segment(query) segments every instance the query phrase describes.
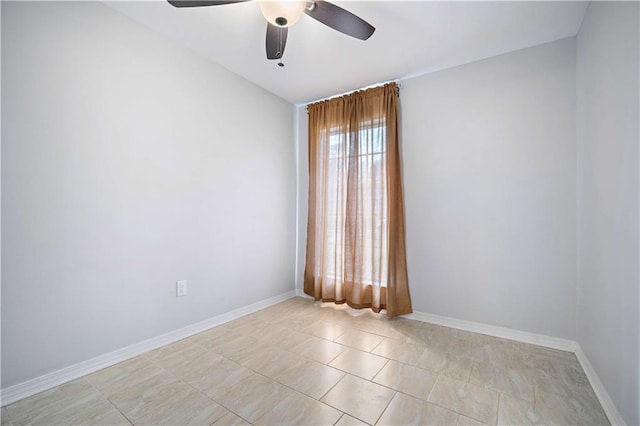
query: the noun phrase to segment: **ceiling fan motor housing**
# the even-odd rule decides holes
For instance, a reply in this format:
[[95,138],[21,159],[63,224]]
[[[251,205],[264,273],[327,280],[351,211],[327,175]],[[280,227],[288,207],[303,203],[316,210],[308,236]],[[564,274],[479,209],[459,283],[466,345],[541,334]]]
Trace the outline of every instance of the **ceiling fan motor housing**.
[[289,27],[295,24],[303,14],[308,3],[304,0],[275,1],[271,0],[259,0],[259,5],[262,13],[266,20],[272,24],[279,27]]

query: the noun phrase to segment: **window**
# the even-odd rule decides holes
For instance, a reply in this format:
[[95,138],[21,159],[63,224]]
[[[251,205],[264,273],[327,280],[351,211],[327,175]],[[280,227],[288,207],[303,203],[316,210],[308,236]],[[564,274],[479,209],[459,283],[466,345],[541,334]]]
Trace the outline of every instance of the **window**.
[[386,204],[387,200],[386,185],[380,183],[387,180],[386,158],[386,126],[382,123],[367,122],[361,125],[355,143],[351,144],[351,134],[341,134],[338,128],[331,129],[329,138],[321,138],[329,143],[328,152],[327,188],[325,201],[327,208],[325,238],[326,275],[333,279],[344,279],[341,273],[345,270],[344,233],[346,225],[348,184],[350,167],[356,167],[359,172],[350,174],[357,177],[357,194],[365,208],[356,210],[358,227],[358,235],[364,243],[362,257],[363,267],[354,269],[362,271],[361,275],[354,280],[360,284],[387,286],[388,247],[386,243],[387,225]]

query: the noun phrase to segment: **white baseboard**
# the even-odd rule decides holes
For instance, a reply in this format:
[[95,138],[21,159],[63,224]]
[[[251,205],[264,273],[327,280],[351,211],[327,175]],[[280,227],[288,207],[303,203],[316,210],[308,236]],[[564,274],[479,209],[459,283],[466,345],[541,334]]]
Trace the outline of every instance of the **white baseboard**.
[[571,352],[575,352],[577,345],[575,341],[507,328],[470,321],[419,312],[415,312],[402,317],[458,329],[517,341],[530,344],[538,345],[554,349]]
[[593,367],[578,343],[575,353],[591,385],[609,420],[612,425],[626,425],[625,421],[620,413],[614,403]]
[[127,360],[146,352],[191,336],[211,328],[257,311],[296,296],[294,290],[254,303],[208,319],[126,347],[35,378],[0,390],[0,405],[4,406],[67,382]]
[[415,312],[402,317],[419,321],[431,323],[458,329],[517,341],[575,353],[604,411],[612,425],[625,425],[625,422],[617,408],[579,344],[575,341],[548,336],[470,321],[419,312]]
[[313,299],[314,298],[308,295],[301,289],[296,288],[295,291],[295,296],[300,297],[301,297],[309,299]]

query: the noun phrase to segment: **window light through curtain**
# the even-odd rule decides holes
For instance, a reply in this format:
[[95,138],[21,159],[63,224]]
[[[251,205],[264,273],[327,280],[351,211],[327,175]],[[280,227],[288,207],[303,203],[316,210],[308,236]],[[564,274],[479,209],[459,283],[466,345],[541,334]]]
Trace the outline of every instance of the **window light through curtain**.
[[389,317],[412,312],[407,279],[405,247],[403,203],[397,127],[397,84],[390,84],[309,105],[309,214],[304,291],[318,300],[346,303],[355,308],[370,308],[376,312],[386,308]]

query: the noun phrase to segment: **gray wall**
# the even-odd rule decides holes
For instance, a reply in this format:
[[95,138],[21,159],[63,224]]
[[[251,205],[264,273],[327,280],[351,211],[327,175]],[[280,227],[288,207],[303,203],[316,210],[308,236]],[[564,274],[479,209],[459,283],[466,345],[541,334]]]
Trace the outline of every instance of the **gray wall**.
[[[401,121],[409,278],[414,310],[554,336],[573,339],[575,328],[575,71],[575,39],[560,41],[503,55],[451,69],[403,81],[401,92]],[[306,223],[306,111],[300,107],[299,159],[299,218],[298,288],[302,288]]]
[[579,157],[579,229],[577,339],[628,425],[640,423],[639,407],[639,323],[639,223],[639,100],[639,3],[591,2],[577,38],[577,129]]
[[566,39],[404,81],[401,92],[404,175],[408,264],[414,310],[569,339],[574,338],[575,316],[575,39]]
[[[293,289],[294,271],[295,172],[292,105],[165,39],[100,3],[2,2],[2,384],[3,388],[43,374]],[[175,280],[188,279],[189,296],[175,298]]]

